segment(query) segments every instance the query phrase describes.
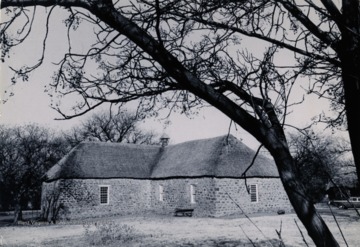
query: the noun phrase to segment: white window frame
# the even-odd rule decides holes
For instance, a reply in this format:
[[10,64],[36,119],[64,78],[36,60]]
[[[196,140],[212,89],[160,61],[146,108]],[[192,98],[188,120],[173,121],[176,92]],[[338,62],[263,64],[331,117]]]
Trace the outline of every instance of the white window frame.
[[161,184],[159,184],[159,201],[162,202],[164,201],[164,186]]
[[196,202],[196,186],[192,184],[190,186],[190,202],[191,204],[195,204]]
[[[250,201],[253,203],[257,203],[259,201],[258,188],[258,184],[251,184],[249,185]],[[254,199],[255,196],[255,201]]]
[[[110,186],[108,185],[99,185],[99,199],[100,205],[107,205],[109,204],[110,194]],[[107,195],[106,199],[106,203],[103,203],[102,200],[102,188],[107,188],[107,192],[106,197]]]

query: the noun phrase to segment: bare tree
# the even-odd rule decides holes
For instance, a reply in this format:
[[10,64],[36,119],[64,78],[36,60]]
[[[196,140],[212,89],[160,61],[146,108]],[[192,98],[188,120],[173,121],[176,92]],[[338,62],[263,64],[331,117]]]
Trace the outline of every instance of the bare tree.
[[158,140],[155,139],[156,135],[154,133],[141,130],[138,125],[141,120],[138,114],[133,113],[129,113],[126,111],[120,111],[117,113],[105,112],[101,113],[97,113],[93,115],[79,126],[70,131],[70,133],[66,135],[66,139],[70,142],[72,146],[89,139],[104,142],[133,143],[138,144],[157,144]]
[[[124,2],[71,0],[3,0],[2,5],[8,12],[9,18],[1,24],[1,36],[5,58],[10,48],[23,42],[31,30],[32,14],[26,7],[33,6],[51,7],[47,13],[44,49],[49,28],[49,19],[56,6],[65,7],[69,14],[65,22],[68,28],[69,50],[59,64],[59,69],[54,78],[54,88],[65,96],[79,95],[80,99],[72,116],[62,112],[58,105],[53,106],[66,118],[81,115],[105,103],[119,103],[139,99],[141,108],[147,112],[156,112],[159,107],[169,107],[186,113],[195,106],[210,104],[218,109],[251,134],[266,147],[276,162],[284,187],[297,214],[317,246],[339,246],[314,207],[299,178],[294,160],[290,152],[283,128],[288,111],[291,90],[299,75],[310,75],[317,83],[310,85],[309,91],[337,100],[335,106],[345,104],[349,131],[358,173],[360,175],[360,136],[356,136],[356,128],[359,124],[356,109],[360,99],[359,90],[359,4],[358,0],[343,0],[342,12],[330,1],[322,1],[322,6],[306,0],[297,5],[295,1],[157,1],[151,2],[144,0]],[[85,54],[75,51],[71,39],[73,32],[82,22],[93,25],[96,40]],[[243,49],[239,35],[254,37],[271,44],[260,58]],[[275,66],[276,55],[282,52],[283,48],[294,53],[294,66]],[[44,56],[43,52],[38,63],[15,70],[17,77],[27,80],[29,72],[41,65]],[[11,25],[22,16],[24,21],[14,39],[9,33]],[[310,14],[316,17],[311,21]],[[98,64],[94,70],[93,63]]]
[[308,195],[310,196],[314,203],[321,202],[324,198],[329,188],[332,187],[340,186],[339,182],[340,180],[349,179],[349,172],[354,174],[355,170],[354,164],[349,159],[348,155],[351,151],[350,144],[338,137],[337,138],[315,134],[312,130],[308,130],[296,135],[291,135],[289,143],[296,164],[299,170],[299,178],[304,184]]
[[14,210],[14,222],[15,224],[22,219],[22,211],[30,201],[36,209],[39,205],[35,204],[40,202],[42,178],[46,171],[60,159],[66,153],[66,143],[55,137],[48,130],[35,125],[29,125],[10,128],[0,125],[0,178],[1,188],[0,192],[7,201],[7,206]]

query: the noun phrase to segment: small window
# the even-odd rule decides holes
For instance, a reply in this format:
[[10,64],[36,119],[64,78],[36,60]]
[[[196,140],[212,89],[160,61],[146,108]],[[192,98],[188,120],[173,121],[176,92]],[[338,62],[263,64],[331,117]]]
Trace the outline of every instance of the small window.
[[190,185],[190,202],[192,203],[196,203],[196,192],[195,188],[196,189],[195,185]]
[[163,185],[159,185],[159,201],[164,201],[164,189]]
[[109,204],[109,186],[100,186],[100,204]]
[[251,202],[258,202],[258,186],[257,184],[253,184],[251,185],[250,186],[250,198]]

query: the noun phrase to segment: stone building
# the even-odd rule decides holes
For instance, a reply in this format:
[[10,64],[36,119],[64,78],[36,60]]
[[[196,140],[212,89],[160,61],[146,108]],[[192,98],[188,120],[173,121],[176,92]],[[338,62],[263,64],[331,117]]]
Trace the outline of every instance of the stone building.
[[154,146],[129,144],[94,142],[83,142],[74,148],[62,159],[46,173],[47,180],[43,183],[42,194],[42,211],[47,215],[59,214],[60,218],[80,218],[102,216],[145,213],[150,212],[160,214],[174,214],[175,208],[186,209],[194,209],[193,215],[201,217],[208,216],[215,217],[235,214],[265,212],[276,212],[281,209],[289,212],[292,208],[282,185],[274,162],[264,156],[258,155],[250,168],[255,152],[231,135],[186,142],[174,145],[166,145],[168,140],[163,140],[164,145]]

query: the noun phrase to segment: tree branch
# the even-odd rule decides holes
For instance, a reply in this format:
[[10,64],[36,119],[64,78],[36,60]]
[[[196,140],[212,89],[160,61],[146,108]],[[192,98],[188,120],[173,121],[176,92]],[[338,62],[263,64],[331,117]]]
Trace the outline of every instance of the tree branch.
[[[97,1],[91,0],[87,1],[83,0],[2,0],[1,3],[1,8],[14,7],[26,7],[38,5],[39,6],[48,7],[58,5],[58,6],[69,7],[80,7],[87,8],[87,9],[92,6],[90,5]],[[100,1],[98,2],[102,2],[104,1]]]
[[203,24],[206,25],[214,26],[225,30],[231,30],[239,33],[249,37],[253,37],[276,45],[282,48],[285,48],[296,53],[315,59],[327,61],[337,66],[341,64],[339,60],[313,53],[303,50],[299,48],[278,40],[268,37],[264,35],[253,32],[246,31],[242,29],[228,25],[229,24],[220,23],[213,21],[205,20],[201,18],[193,17],[186,17],[188,18],[195,21]]
[[306,27],[309,31],[323,42],[331,47],[334,51],[338,52],[338,41],[334,40],[331,36],[321,30],[305,15],[302,12],[297,6],[287,0],[279,0],[282,4],[292,15],[295,18]]
[[322,4],[324,5],[326,9],[329,13],[332,18],[341,30],[344,24],[342,18],[342,14],[339,10],[335,5],[332,0],[321,0]]

